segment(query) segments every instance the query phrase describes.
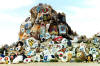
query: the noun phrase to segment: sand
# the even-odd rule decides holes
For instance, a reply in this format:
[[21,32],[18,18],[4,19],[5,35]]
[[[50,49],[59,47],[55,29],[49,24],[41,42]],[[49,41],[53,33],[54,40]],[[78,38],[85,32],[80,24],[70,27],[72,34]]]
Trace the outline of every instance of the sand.
[[100,66],[100,64],[96,63],[33,63],[29,64],[0,64],[0,66]]

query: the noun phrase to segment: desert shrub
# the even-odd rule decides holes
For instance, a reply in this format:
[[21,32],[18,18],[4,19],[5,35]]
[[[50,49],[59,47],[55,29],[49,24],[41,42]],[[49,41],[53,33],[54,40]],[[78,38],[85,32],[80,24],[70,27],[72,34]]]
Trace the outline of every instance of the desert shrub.
[[41,55],[40,54],[40,58],[43,59],[43,56]]
[[19,63],[23,63],[23,61],[19,61]]
[[56,59],[51,59],[50,62],[58,62],[58,60]]
[[75,62],[83,62],[83,60],[78,58],[75,58]]
[[96,58],[100,57],[99,55],[96,55]]
[[39,61],[35,61],[33,62],[37,62]]

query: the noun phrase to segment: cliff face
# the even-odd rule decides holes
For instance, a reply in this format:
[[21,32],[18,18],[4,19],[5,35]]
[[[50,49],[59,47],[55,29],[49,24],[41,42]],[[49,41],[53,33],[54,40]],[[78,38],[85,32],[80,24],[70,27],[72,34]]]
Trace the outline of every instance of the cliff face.
[[20,27],[19,38],[21,40],[25,40],[31,37],[33,37],[38,40],[44,39],[48,39],[54,36],[61,36],[68,39],[72,39],[71,35],[72,36],[75,35],[70,26],[67,24],[66,19],[66,15],[63,13],[57,13],[50,5],[44,4],[40,4],[34,7],[30,10],[31,16],[27,18],[26,19],[24,23],[23,24],[22,23]]

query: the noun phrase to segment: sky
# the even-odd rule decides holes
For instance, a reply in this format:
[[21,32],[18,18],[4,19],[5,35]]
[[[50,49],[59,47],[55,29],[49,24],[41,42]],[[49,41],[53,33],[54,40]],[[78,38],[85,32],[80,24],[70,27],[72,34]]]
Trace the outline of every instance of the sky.
[[100,4],[99,5],[100,1],[100,0],[0,0],[0,45],[9,44],[10,44],[17,41],[18,39],[18,34],[20,27],[21,23],[29,16],[30,16],[30,14],[29,10],[33,7],[39,4],[40,3],[46,4],[44,3],[46,3],[52,6],[52,8],[56,10],[58,12],[64,12],[66,15],[66,20],[68,24],[69,24],[73,31],[75,31],[80,35],[86,35],[87,37],[91,37],[98,32],[100,32],[99,25],[100,27],[100,6],[99,8]]

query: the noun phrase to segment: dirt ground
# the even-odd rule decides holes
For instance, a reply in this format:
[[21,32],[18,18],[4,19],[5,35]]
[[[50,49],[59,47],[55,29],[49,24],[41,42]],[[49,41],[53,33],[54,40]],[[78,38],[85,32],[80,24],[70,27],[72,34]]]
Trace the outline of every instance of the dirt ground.
[[0,64],[0,66],[100,66],[100,64],[96,63],[33,63],[29,64]]

